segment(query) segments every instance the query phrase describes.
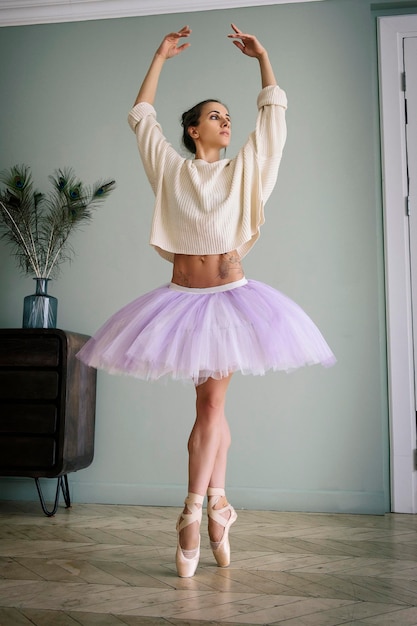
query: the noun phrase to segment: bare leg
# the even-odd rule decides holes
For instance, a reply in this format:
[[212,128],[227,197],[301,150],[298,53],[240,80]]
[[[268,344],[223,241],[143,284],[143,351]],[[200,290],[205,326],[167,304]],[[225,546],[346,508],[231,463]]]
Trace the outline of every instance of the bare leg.
[[[197,494],[204,496],[213,480],[220,480],[224,487],[226,469],[227,451],[230,444],[230,433],[224,413],[226,393],[232,375],[220,380],[209,379],[204,383],[196,387],[196,419],[188,442],[189,460],[189,480],[188,491]],[[186,550],[193,550],[198,543],[199,527],[198,523],[192,523],[180,532],[180,541],[181,547]],[[183,512],[188,512],[186,507]]]
[[221,429],[220,444],[218,448],[217,454],[212,474],[208,486],[213,487],[225,488],[226,474],[228,452],[231,442],[231,436],[229,426],[225,417],[223,418],[221,425]]
[[[209,487],[221,488],[225,488],[226,471],[228,450],[230,446],[231,440],[230,429],[225,418],[223,422],[221,440],[213,472],[210,480]],[[222,538],[224,531],[224,527],[220,525],[209,516],[208,523],[208,527],[210,539],[213,542],[219,542]],[[220,509],[226,506],[228,503],[226,496],[221,496],[218,501],[214,506],[215,509]],[[223,514],[226,519],[230,516],[230,512]]]

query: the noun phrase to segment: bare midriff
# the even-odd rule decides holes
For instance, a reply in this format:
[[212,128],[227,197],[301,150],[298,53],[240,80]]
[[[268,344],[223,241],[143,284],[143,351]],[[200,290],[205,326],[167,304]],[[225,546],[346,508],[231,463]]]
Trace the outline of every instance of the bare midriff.
[[235,250],[224,254],[204,255],[192,255],[176,254],[174,260],[172,282],[184,287],[195,288],[207,288],[227,284],[242,279],[244,275],[239,254]]

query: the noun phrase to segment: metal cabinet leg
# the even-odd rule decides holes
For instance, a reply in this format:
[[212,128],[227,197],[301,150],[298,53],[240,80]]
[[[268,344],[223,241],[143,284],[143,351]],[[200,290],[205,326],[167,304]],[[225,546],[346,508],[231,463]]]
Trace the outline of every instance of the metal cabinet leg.
[[66,505],[66,509],[71,507],[71,503],[69,487],[67,475],[66,474],[61,477],[61,488],[64,499]]
[[39,478],[34,478],[38,493],[42,509],[45,515],[49,517],[54,516],[57,510],[59,501],[60,489],[63,495],[66,506],[68,509],[71,505],[70,495],[68,481],[66,474],[57,478],[57,486],[55,496],[54,505],[52,510],[48,510],[45,501],[41,488]]

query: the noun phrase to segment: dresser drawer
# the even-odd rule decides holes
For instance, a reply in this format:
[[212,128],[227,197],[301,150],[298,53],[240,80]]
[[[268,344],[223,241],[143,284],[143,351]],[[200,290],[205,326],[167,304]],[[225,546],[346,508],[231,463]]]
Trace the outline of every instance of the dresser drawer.
[[78,333],[56,329],[0,329],[0,476],[17,476],[54,478],[86,467],[93,461],[96,381],[96,370],[85,365],[75,357],[89,337]]
[[58,397],[59,389],[59,376],[57,372],[53,371],[0,371],[0,399],[25,400],[29,399],[49,400],[53,400]]
[[0,418],[0,434],[38,434],[53,435],[57,429],[57,407],[52,404],[47,405],[45,404],[2,404]]
[[29,470],[32,468],[39,470],[52,468],[56,461],[56,443],[54,439],[50,437],[21,437],[17,436],[13,437],[13,446],[9,437],[0,435],[0,471],[5,468],[9,472],[12,470]]
[[60,340],[58,336],[47,336],[43,335],[35,336],[25,335],[27,336],[1,336],[0,341],[0,367],[8,366],[47,367],[57,367],[59,363],[60,353]]

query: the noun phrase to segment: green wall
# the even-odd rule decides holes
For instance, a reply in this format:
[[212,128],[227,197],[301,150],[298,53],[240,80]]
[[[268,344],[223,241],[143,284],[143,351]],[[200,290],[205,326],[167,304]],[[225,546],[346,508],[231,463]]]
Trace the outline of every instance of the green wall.
[[[288,140],[276,188],[268,204],[261,239],[244,262],[246,275],[274,285],[297,301],[315,320],[338,357],[338,365],[330,370],[315,367],[292,373],[250,377],[236,375],[231,385],[227,409],[233,437],[228,476],[229,497],[237,507],[288,510],[381,513],[389,510],[388,431],[385,341],[382,217],[375,17],[369,0],[326,0],[321,2],[60,24],[4,28],[0,30],[0,82],[2,93],[0,125],[1,169],[16,163],[30,164],[38,188],[48,189],[48,176],[55,168],[71,165],[80,177],[91,182],[100,177],[114,177],[119,187],[96,213],[92,223],[74,237],[75,260],[49,288],[59,300],[58,324],[61,328],[92,334],[113,311],[145,291],[170,280],[170,266],[147,245],[153,198],[139,160],[134,138],[125,120],[153,53],[165,33],[189,23],[193,30],[191,50],[165,65],[156,105],[166,136],[178,147],[180,113],[201,98],[216,97],[226,102],[232,114],[234,138],[228,153],[233,154],[254,125],[259,80],[257,62],[240,54],[226,38],[231,20],[259,37],[268,48],[280,84],[288,93]],[[186,441],[194,419],[194,390],[190,385],[149,383],[98,373],[96,452],[92,466],[69,477],[73,501],[141,504],[180,505],[186,492]],[[20,275],[7,247],[0,247],[0,327],[20,327],[23,297],[33,291],[32,279]],[[35,499],[35,487],[29,479],[1,478],[0,498]]]

